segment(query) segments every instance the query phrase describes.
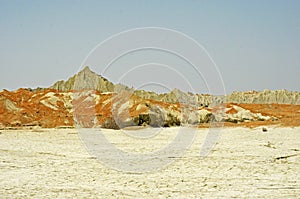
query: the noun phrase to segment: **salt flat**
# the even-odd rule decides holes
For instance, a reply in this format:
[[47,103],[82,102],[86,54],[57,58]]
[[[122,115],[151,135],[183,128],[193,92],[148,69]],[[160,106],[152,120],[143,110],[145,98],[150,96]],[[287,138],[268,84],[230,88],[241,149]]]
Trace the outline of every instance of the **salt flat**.
[[[175,159],[172,163],[158,170],[145,173],[124,172],[109,168],[87,151],[80,138],[76,129],[4,130],[0,134],[0,198],[110,198],[114,197],[125,198],[219,198],[299,198],[300,194],[300,127],[291,128],[287,127],[283,128],[268,127],[268,132],[262,132],[261,127],[252,129],[237,127],[223,129],[217,144],[207,157],[199,157],[200,149],[209,129],[198,129],[194,140],[191,146],[181,158],[175,157],[165,157]],[[130,153],[145,153],[157,150],[170,142],[176,135],[176,128],[172,129],[168,128],[161,131],[152,137],[140,139],[128,135],[121,131],[107,130],[102,130],[109,141],[119,148]]]

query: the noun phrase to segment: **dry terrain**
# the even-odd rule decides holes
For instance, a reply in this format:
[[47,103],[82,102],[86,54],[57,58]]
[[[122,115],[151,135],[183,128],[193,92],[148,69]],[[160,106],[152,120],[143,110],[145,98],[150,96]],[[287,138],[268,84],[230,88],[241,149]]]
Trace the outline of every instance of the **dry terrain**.
[[[104,165],[92,155],[88,153],[80,140],[76,129],[1,130],[0,135],[0,192],[1,198],[136,198],[268,198],[299,198],[300,192],[300,127],[278,127],[268,126],[268,132],[263,132],[261,127],[256,128],[228,127],[223,129],[216,145],[207,157],[199,157],[199,151],[209,129],[197,129],[195,139],[191,146],[181,158],[167,157],[174,158],[174,162],[158,170],[146,173],[133,173],[114,170]],[[144,153],[158,149],[172,141],[179,127],[164,129],[154,137],[147,139],[134,139],[120,130],[102,130],[106,137],[116,146],[125,151],[139,153]]]
[[[164,94],[131,89],[125,85],[115,84],[86,68],[66,81],[59,81],[49,88],[27,89],[22,88],[15,91],[0,90],[0,198],[300,198],[300,92],[291,92],[286,90],[237,92],[224,96],[214,96],[206,94],[185,93],[176,89]],[[204,143],[215,143],[210,141],[217,141],[217,143],[207,156],[200,156]],[[219,135],[209,127],[212,125],[222,127]],[[184,147],[190,145],[182,155]],[[153,159],[144,159],[149,156]]]

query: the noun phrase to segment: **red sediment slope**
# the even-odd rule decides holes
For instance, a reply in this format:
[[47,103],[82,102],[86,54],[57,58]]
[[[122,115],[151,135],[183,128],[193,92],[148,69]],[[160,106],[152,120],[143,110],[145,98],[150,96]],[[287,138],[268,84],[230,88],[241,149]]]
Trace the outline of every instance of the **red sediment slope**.
[[[64,127],[73,127],[77,125],[84,127],[98,127],[109,121],[117,124],[117,126],[122,127],[137,125],[164,126],[168,126],[192,124],[207,127],[207,123],[214,120],[214,108],[197,107],[186,104],[161,102],[151,99],[143,99],[129,92],[121,92],[117,94],[112,92],[100,93],[99,91],[87,90],[79,92],[65,91],[60,91],[53,89],[48,89],[37,91],[30,91],[26,89],[20,89],[16,91],[5,91],[0,92],[0,127],[4,128],[11,127],[30,127],[37,126],[45,128]],[[300,105],[276,104],[232,104],[225,104],[222,118],[220,121],[225,122],[225,126],[244,126],[251,127],[267,125],[300,126]]]

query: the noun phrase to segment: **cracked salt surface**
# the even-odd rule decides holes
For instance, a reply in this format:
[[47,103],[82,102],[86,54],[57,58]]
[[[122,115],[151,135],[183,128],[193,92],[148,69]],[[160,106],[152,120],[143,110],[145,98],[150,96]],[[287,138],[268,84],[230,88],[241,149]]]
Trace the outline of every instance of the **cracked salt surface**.
[[[267,132],[262,132],[260,128],[250,129],[240,128],[224,128],[216,146],[207,157],[199,157],[200,148],[209,129],[199,129],[190,149],[180,158],[175,158],[174,162],[160,170],[141,174],[116,171],[106,167],[86,151],[80,140],[76,130],[68,129],[43,129],[38,132],[20,130],[8,131],[2,130],[0,136],[0,192],[1,198],[90,198],[109,198],[113,197],[124,198],[164,198],[168,197],[175,198],[229,198],[233,197],[244,198],[299,198],[300,192],[300,127],[292,128],[269,128]],[[156,149],[172,140],[177,135],[172,135],[172,129],[164,129],[168,133],[163,134],[164,130],[151,139],[134,139],[119,131],[103,130],[106,136],[121,149],[136,152],[142,153]]]

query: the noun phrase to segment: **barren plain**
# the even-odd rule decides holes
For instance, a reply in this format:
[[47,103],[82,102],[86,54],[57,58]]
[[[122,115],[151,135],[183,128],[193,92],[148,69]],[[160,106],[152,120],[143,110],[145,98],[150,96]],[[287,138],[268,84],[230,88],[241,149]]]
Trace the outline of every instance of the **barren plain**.
[[[182,157],[174,159],[172,163],[155,171],[144,173],[133,173],[114,170],[106,166],[100,161],[86,151],[85,147],[81,142],[76,129],[44,129],[22,130],[1,130],[0,137],[0,198],[139,198],[143,197],[148,198],[299,198],[300,192],[300,127],[280,127],[268,126],[268,131],[263,132],[261,127],[252,128],[236,127],[227,127],[223,129],[216,145],[207,157],[199,157],[199,151],[209,129],[198,129],[194,140],[191,146]],[[106,129],[101,131],[118,147],[123,150],[139,152],[154,149],[167,144],[177,132],[178,127],[164,129],[153,139],[144,139],[133,142],[131,137],[126,135],[120,130],[114,130]]]

